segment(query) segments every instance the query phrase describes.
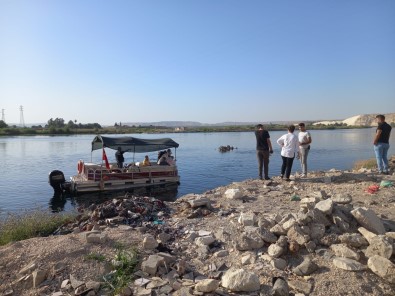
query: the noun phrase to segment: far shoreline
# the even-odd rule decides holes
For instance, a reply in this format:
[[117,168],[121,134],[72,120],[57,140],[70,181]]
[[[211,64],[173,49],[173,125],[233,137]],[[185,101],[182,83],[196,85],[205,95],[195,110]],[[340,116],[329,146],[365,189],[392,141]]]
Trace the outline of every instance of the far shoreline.
[[[252,132],[256,130],[255,126],[247,125],[245,126],[210,126],[188,127],[183,128],[183,130],[177,130],[173,127],[165,127],[159,126],[155,127],[151,126],[143,127],[130,127],[130,126],[97,128],[93,129],[78,129],[60,128],[56,129],[50,128],[22,128],[18,127],[4,128],[0,128],[0,137],[15,136],[57,136],[80,135],[103,134],[117,134],[121,135],[126,134],[156,134],[175,133],[173,134],[182,133],[205,133],[240,132]],[[317,126],[309,125],[307,129],[312,131],[317,130],[341,130],[364,129],[374,128],[374,126],[338,126],[334,125],[322,126]],[[265,129],[269,131],[283,131],[287,129],[287,125],[278,125],[264,125]]]

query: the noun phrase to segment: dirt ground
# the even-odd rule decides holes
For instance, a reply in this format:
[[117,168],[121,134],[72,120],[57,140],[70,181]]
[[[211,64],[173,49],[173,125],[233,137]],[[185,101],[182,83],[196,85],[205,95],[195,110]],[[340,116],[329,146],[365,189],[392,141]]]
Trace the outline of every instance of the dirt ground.
[[[327,247],[316,247],[323,252],[308,253],[305,249],[282,256],[289,263],[285,271],[274,268],[261,256],[267,252],[268,244],[256,251],[240,252],[232,244],[232,238],[223,234],[225,229],[229,235],[238,235],[242,228],[238,221],[239,213],[252,212],[259,218],[278,214],[282,216],[298,212],[300,201],[291,201],[295,195],[300,198],[310,197],[316,192],[323,192],[329,197],[340,195],[348,195],[352,197],[352,206],[372,209],[383,221],[395,222],[395,187],[382,188],[373,194],[366,192],[367,188],[384,180],[395,182],[395,175],[379,175],[369,170],[361,170],[357,172],[332,171],[318,172],[311,173],[308,177],[287,182],[275,177],[271,182],[253,179],[231,184],[211,190],[198,196],[208,198],[211,202],[212,209],[195,212],[188,206],[186,201],[196,198],[194,194],[187,195],[173,203],[167,203],[172,213],[165,223],[151,228],[132,227],[125,225],[102,225],[100,231],[108,238],[100,244],[87,243],[85,232],[31,239],[13,243],[0,247],[0,294],[5,295],[51,295],[60,289],[63,280],[68,279],[72,275],[80,281],[87,281],[103,282],[103,276],[111,270],[110,263],[121,246],[125,248],[138,247],[141,259],[154,252],[145,250],[142,246],[143,237],[148,233],[155,235],[161,232],[168,232],[172,237],[166,246],[171,249],[173,255],[186,261],[189,269],[197,274],[208,275],[210,270],[210,265],[243,268],[254,271],[259,277],[262,289],[258,292],[246,293],[242,295],[270,295],[273,277],[282,276],[289,281],[300,280],[311,285],[311,292],[305,294],[318,296],[337,295],[395,295],[395,285],[387,282],[369,270],[353,272],[334,267]],[[203,252],[187,239],[190,232],[204,230],[212,232],[219,243],[208,253]],[[306,256],[310,256],[320,268],[310,276],[298,277],[290,271]],[[34,263],[34,269],[46,270],[46,279],[34,289],[29,280],[20,280],[24,277],[20,270]],[[228,188],[239,188],[243,193],[243,197],[238,199],[227,199],[224,193]],[[257,259],[252,264],[242,265],[241,258],[251,252]],[[217,250],[228,250],[229,256],[217,258],[212,255]],[[215,292],[207,295],[241,295],[223,289],[216,294]],[[101,254],[105,259],[101,261],[92,259],[92,254]],[[107,292],[100,291],[93,295],[111,295]],[[366,265],[366,257],[359,261]],[[173,291],[167,295],[177,294]],[[394,263],[394,254],[391,259]]]

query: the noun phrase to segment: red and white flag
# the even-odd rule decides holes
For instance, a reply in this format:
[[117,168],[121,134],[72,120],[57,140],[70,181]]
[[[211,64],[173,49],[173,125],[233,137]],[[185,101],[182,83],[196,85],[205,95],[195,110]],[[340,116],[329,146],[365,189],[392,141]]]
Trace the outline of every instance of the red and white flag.
[[102,161],[103,159],[105,162],[106,168],[109,169],[110,169],[110,165],[108,161],[108,159],[106,155],[106,153],[103,147]]

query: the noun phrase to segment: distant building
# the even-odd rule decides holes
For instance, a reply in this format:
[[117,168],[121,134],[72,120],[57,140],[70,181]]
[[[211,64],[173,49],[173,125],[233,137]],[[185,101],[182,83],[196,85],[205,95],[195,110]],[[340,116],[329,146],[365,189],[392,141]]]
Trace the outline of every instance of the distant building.
[[181,132],[185,131],[185,127],[177,127],[173,130],[176,132]]

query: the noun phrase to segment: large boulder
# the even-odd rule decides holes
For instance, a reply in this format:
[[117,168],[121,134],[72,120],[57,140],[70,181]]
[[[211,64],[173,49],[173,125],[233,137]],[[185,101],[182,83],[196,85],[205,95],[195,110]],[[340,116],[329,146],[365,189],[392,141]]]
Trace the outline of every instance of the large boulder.
[[350,212],[351,213],[361,226],[374,233],[379,234],[385,234],[386,231],[384,227],[383,223],[377,215],[370,209],[362,207],[357,208]]
[[372,238],[371,237],[370,244],[365,253],[366,257],[372,257],[375,255],[377,255],[385,258],[389,260],[392,255],[393,251],[392,239],[382,235],[379,235]]
[[207,293],[215,291],[219,286],[219,281],[214,279],[205,279],[203,280],[198,282],[195,286],[195,290],[199,292],[203,292]]
[[368,259],[368,266],[374,273],[391,283],[395,283],[395,264],[394,264],[389,260],[383,257],[375,255]]
[[332,199],[328,199],[320,201],[315,205],[315,208],[319,210],[324,213],[324,214],[329,215],[332,213],[334,203],[333,203]]
[[260,282],[258,276],[254,273],[246,270],[240,269],[230,269],[223,275],[222,280],[222,286],[232,291],[237,292],[249,292],[258,291],[260,288]]
[[341,244],[334,244],[330,246],[330,247],[337,257],[349,258],[350,259],[358,260],[360,259],[360,255],[356,252],[345,245]]

